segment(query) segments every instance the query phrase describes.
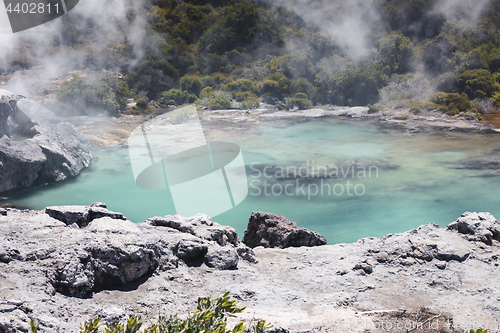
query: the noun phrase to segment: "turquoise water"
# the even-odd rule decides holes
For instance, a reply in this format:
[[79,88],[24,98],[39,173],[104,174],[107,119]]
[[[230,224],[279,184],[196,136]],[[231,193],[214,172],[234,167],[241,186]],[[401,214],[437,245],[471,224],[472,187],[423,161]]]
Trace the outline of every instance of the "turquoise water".
[[[499,157],[500,136],[443,132],[410,134],[404,132],[381,130],[375,124],[357,120],[322,119],[296,122],[274,122],[256,125],[243,124],[236,128],[219,124],[208,132],[209,137],[238,143],[242,149],[249,182],[249,194],[242,204],[212,219],[217,222],[235,227],[241,238],[252,211],[259,210],[281,214],[303,226],[319,232],[326,236],[329,243],[352,242],[363,237],[374,236],[379,237],[389,233],[403,232],[429,222],[445,226],[466,211],[488,211],[500,217],[499,195],[500,172],[488,163]],[[40,209],[50,205],[83,204],[99,201],[107,203],[109,209],[122,212],[132,221],[140,222],[151,216],[173,214],[175,210],[170,194],[163,190],[146,190],[135,185],[126,147],[95,149],[96,159],[91,168],[76,178],[60,184],[48,185],[11,196],[7,201],[21,207]]]

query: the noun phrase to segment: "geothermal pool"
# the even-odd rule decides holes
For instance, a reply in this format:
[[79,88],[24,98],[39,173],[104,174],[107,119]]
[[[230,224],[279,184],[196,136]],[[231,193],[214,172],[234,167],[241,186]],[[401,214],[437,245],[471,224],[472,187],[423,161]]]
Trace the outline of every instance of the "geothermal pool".
[[[208,130],[208,137],[236,143],[241,147],[247,171],[249,194],[243,202],[234,208],[212,219],[217,222],[235,227],[241,238],[252,211],[258,210],[281,214],[303,226],[319,232],[327,237],[329,244],[355,241],[360,238],[372,236],[380,237],[389,233],[403,232],[429,222],[445,226],[466,211],[488,211],[500,219],[499,191],[500,187],[500,163],[496,163],[500,153],[500,134],[456,133],[442,130],[429,133],[408,133],[403,131],[382,129],[376,123],[364,120],[323,118],[307,120],[284,120],[259,123],[218,124]],[[132,174],[127,147],[109,147],[93,150],[96,158],[91,168],[72,180],[18,193],[4,200],[19,207],[41,209],[49,205],[86,204],[96,201],[106,202],[109,209],[122,212],[129,219],[137,223],[156,215],[174,214],[175,210],[170,192],[163,190],[145,190],[136,185]]]

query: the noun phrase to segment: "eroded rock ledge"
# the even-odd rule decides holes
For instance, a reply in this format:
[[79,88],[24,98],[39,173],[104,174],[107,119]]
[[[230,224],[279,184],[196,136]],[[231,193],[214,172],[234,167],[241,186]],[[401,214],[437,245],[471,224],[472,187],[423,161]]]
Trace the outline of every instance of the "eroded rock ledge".
[[[263,318],[290,331],[310,331],[312,323],[323,323],[323,329],[333,331],[334,325],[356,322],[353,332],[379,332],[381,323],[403,324],[432,317],[440,332],[452,332],[443,325],[452,323],[455,329],[497,318],[500,310],[496,305],[500,299],[500,224],[490,213],[465,213],[446,228],[428,224],[401,234],[388,235],[382,238],[364,238],[356,243],[309,247],[285,247],[283,242],[274,244],[275,248],[256,247],[252,249],[239,242],[237,233],[233,228],[219,225],[203,214],[185,218],[177,215],[151,218],[136,225],[119,213],[108,210],[104,203],[95,203],[88,206],[71,206],[49,207],[43,211],[23,211],[11,209],[0,210],[0,319],[0,332],[26,332],[30,318],[38,320],[42,332],[77,332],[79,323],[98,315],[105,321],[122,320],[132,313],[142,315],[145,321],[154,320],[159,313],[185,313],[194,308],[196,299],[201,296],[215,296],[229,290],[248,310],[242,319]],[[284,231],[282,240],[288,241],[287,235],[297,233],[286,228],[295,226],[283,217],[254,211],[251,221],[261,217],[286,223],[274,229]],[[429,327],[411,332],[434,332]],[[312,235],[321,240],[321,236],[310,232],[306,238]]]

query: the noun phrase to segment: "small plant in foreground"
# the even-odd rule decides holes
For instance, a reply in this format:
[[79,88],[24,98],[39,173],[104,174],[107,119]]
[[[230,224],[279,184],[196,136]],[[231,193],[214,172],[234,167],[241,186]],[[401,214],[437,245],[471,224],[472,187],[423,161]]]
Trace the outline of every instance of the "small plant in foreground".
[[[152,324],[141,331],[143,323],[141,317],[130,316],[126,324],[114,323],[110,323],[105,325],[100,323],[100,318],[96,318],[88,321],[80,325],[80,333],[188,333],[263,333],[272,326],[262,319],[258,321],[248,329],[243,322],[237,323],[233,328],[227,327],[227,317],[234,317],[234,314],[243,312],[246,307],[237,305],[235,300],[231,300],[228,292],[215,299],[210,299],[209,297],[199,298],[197,302],[197,310],[185,319],[180,319],[177,314],[168,317],[160,316],[157,322]],[[38,333],[38,327],[32,319],[30,323],[32,333]]]

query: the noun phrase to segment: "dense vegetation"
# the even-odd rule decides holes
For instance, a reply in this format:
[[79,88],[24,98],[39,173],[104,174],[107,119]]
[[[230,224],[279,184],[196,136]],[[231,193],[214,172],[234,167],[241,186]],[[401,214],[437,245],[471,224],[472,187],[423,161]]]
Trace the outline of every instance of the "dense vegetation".
[[[133,51],[126,40],[96,46],[97,42],[85,36],[93,36],[92,24],[84,34],[72,28],[69,19],[59,43],[87,49],[87,66],[120,71],[124,76],[120,84],[105,79],[96,85],[83,82],[78,78],[64,85],[60,99],[94,105],[114,112],[123,111],[125,97],[159,102],[164,105],[178,105],[197,101],[211,109],[226,108],[235,100],[243,108],[258,107],[259,100],[277,104],[281,107],[302,109],[324,104],[345,105],[365,105],[408,106],[418,110],[424,108],[439,109],[450,114],[478,115],[487,108],[500,106],[500,2],[493,1],[472,19],[467,16],[467,7],[446,9],[457,14],[454,18],[436,9],[441,0],[381,0],[370,3],[380,18],[376,25],[364,32],[368,44],[362,56],[353,56],[338,39],[321,29],[322,22],[303,19],[294,7],[269,3],[262,0],[152,0],[145,4],[143,12],[131,11],[130,15],[144,15],[147,19],[147,39],[141,61],[131,61]],[[358,14],[340,6],[332,21]],[[314,1],[316,7],[333,7],[340,1]],[[75,97],[82,90],[83,96]],[[466,1],[457,1],[457,6]]]
[[[100,332],[109,333],[264,333],[265,330],[272,327],[263,320],[257,321],[252,327],[248,328],[241,321],[232,328],[228,328],[227,317],[234,317],[234,314],[243,312],[246,308],[237,305],[235,300],[231,300],[228,292],[214,300],[207,297],[198,299],[197,310],[185,319],[180,319],[177,314],[169,317],[160,316],[156,322],[141,330],[143,323],[140,317],[131,316],[126,323],[118,323],[114,322],[106,324],[101,324],[99,317],[84,323],[80,326],[80,333],[96,333]],[[32,319],[30,324],[32,333],[37,333],[39,329],[39,325]]]

